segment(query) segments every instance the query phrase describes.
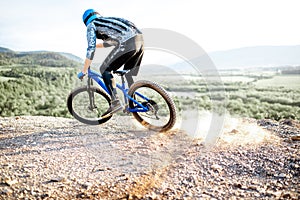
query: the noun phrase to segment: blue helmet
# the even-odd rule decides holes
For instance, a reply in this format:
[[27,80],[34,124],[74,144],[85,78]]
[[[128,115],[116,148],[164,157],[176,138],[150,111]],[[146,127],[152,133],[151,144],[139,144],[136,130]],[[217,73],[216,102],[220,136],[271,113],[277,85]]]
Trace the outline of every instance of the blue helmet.
[[83,21],[86,26],[93,20],[96,18],[101,16],[98,12],[93,9],[89,9],[85,11],[83,15]]

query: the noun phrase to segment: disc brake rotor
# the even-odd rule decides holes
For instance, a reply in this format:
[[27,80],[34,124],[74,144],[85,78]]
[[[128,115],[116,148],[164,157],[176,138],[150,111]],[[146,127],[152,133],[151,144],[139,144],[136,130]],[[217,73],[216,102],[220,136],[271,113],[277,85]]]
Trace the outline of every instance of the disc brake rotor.
[[153,116],[154,114],[155,118],[155,119],[159,120],[159,116],[158,118],[157,113],[159,109],[159,107],[155,101],[151,100],[150,100],[146,102],[141,103],[143,104],[142,105],[149,108],[149,112],[148,110],[145,114],[147,114],[147,116],[151,116],[151,115]]

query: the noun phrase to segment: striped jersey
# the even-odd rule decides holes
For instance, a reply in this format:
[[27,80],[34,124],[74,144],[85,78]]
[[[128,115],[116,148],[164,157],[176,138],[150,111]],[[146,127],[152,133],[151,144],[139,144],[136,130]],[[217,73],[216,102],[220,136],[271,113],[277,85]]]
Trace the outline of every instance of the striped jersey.
[[138,29],[136,27],[133,23],[127,20],[122,18],[110,17],[104,17],[100,17],[95,19],[87,26],[87,38],[88,44],[87,53],[86,57],[91,60],[92,60],[95,52],[96,46],[96,39],[102,39],[104,47],[112,46],[116,46],[141,33],[142,32]]

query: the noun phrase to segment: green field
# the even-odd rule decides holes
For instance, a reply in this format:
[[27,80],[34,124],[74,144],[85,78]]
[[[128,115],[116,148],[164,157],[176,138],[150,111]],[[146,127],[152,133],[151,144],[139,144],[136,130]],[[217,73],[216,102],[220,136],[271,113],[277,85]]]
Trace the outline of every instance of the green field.
[[[224,86],[224,88],[220,86],[208,86],[203,77],[189,76],[184,76],[184,80],[179,78],[174,82],[174,77],[168,82],[168,77],[154,77],[159,81],[169,90],[173,92],[177,103],[180,110],[191,109],[218,110],[218,105],[221,105],[222,101],[226,105],[226,109],[231,115],[254,118],[258,119],[267,118],[278,120],[287,118],[300,120],[300,90],[299,75],[282,75],[270,76],[270,74],[264,75],[267,73],[258,72],[255,74],[252,70],[251,74],[242,75],[242,74],[230,76],[227,73],[225,76],[221,76]],[[216,103],[212,104],[212,99],[217,99],[220,103],[220,104]],[[225,89],[225,95],[222,93],[222,89]]]
[[6,77],[0,76],[0,82],[3,82],[11,80],[16,80],[16,78],[10,77]]
[[283,87],[289,89],[300,89],[300,75],[277,75],[270,79],[266,79],[258,80],[255,84],[255,86],[263,88],[266,87]]

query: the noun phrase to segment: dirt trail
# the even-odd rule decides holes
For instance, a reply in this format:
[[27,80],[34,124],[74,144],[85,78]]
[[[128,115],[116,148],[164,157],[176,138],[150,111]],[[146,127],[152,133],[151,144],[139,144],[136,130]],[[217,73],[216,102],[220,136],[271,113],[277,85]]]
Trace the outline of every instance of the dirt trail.
[[212,149],[206,149],[201,138],[192,138],[182,131],[174,130],[168,133],[157,133],[138,128],[132,123],[128,124],[132,118],[118,116],[101,126],[88,126],[71,119],[48,117],[34,117],[0,118],[0,199],[19,199],[23,198],[36,199],[72,199],[76,198],[105,199],[224,199],[232,198],[269,199],[300,199],[299,188],[300,162],[299,143],[296,136],[300,134],[300,123],[288,120],[280,122],[265,120],[241,119],[227,118],[224,128],[224,132],[216,146]]

